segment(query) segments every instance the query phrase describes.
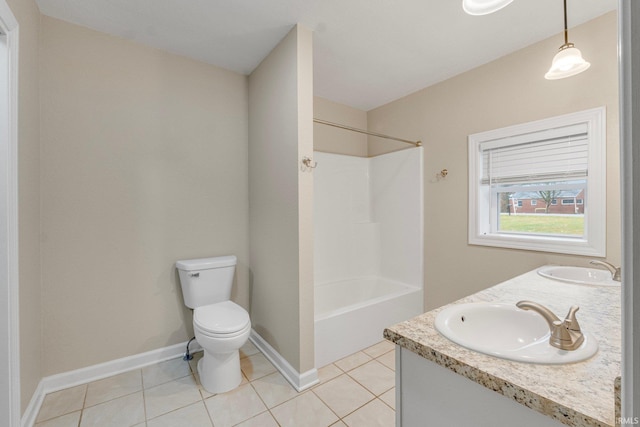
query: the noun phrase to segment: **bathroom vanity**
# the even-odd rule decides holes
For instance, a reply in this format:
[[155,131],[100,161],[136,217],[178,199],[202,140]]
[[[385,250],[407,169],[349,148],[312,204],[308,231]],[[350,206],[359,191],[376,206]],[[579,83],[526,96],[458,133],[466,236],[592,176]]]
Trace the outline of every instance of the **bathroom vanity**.
[[[615,426],[616,414],[616,398],[614,394],[614,384],[621,370],[621,300],[620,286],[593,286],[564,283],[543,277],[534,270],[448,305],[385,329],[384,337],[396,345],[396,414],[398,427],[447,426],[483,426],[490,427],[516,425],[520,427],[587,426]],[[598,351],[594,356],[582,362],[552,365],[517,362],[499,358],[470,350],[454,343],[443,336],[434,328],[434,321],[439,312],[454,304],[478,302],[494,302],[514,304],[522,300],[529,300],[542,304],[562,318],[573,304],[580,307],[577,316],[583,331],[591,334],[597,339]]]

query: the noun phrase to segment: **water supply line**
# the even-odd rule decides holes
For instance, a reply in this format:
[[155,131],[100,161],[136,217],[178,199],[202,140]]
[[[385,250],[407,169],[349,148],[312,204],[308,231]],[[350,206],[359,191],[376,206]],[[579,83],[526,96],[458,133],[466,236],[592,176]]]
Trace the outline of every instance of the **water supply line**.
[[189,346],[192,341],[195,340],[195,336],[189,340],[186,346],[186,351],[183,357],[183,360],[186,361],[192,360],[193,358],[189,351]]

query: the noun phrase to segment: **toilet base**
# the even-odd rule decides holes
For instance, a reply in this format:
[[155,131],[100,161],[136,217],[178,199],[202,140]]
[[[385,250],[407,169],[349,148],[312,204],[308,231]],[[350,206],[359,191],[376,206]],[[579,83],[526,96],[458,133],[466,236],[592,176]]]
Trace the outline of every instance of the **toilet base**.
[[198,363],[197,368],[201,384],[205,390],[214,394],[226,392],[235,389],[241,382],[242,378],[240,366],[239,350],[228,353],[208,353],[205,349],[203,357]]

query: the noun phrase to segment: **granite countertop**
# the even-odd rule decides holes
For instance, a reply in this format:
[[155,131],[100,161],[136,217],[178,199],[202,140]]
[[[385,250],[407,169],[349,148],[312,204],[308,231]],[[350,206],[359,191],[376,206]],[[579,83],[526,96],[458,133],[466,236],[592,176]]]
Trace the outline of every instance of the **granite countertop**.
[[621,375],[621,286],[601,287],[569,284],[541,277],[536,269],[485,290],[459,300],[452,304],[472,302],[498,302],[515,304],[521,300],[530,300],[545,305],[559,317],[563,319],[572,304],[580,306],[577,316],[583,331],[592,333],[598,341],[599,349],[593,357],[583,362],[561,365],[546,365],[515,362],[479,353],[457,345],[438,333],[434,326],[434,320],[439,311],[451,305],[444,306],[385,329],[384,338],[524,405],[570,426],[615,426],[614,380]]

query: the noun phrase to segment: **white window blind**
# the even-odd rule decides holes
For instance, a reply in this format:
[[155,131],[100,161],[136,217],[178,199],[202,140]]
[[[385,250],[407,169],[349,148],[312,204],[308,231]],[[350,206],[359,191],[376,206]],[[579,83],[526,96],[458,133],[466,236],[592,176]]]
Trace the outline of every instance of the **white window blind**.
[[589,150],[588,129],[587,122],[563,127],[513,136],[501,139],[486,141],[479,145],[482,158],[482,167],[481,184],[511,184],[541,182],[586,178],[588,171]]
[[[605,107],[592,109],[486,131],[469,135],[469,210],[468,237],[469,244],[592,256],[606,256],[606,128]],[[567,198],[576,198],[574,205],[580,205],[580,211],[570,211],[573,227],[565,227],[559,218],[569,216],[560,201]],[[536,200],[543,191],[559,192],[546,210],[546,203],[537,200],[537,207],[525,202],[520,207],[518,202],[525,200]],[[528,228],[528,222],[534,215],[539,224],[535,229]]]

